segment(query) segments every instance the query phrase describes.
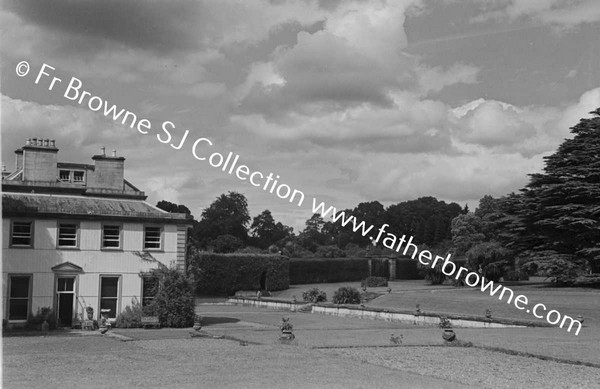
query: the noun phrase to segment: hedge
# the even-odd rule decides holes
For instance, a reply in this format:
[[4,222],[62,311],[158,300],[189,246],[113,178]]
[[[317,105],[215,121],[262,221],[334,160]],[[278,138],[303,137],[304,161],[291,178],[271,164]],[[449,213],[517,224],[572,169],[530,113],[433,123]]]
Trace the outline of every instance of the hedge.
[[271,291],[289,289],[290,279],[289,275],[290,271],[289,261],[287,257],[276,254],[245,254],[235,253],[231,254],[199,253],[190,259],[189,271],[194,275],[196,295],[231,295],[240,290],[261,290],[261,278],[265,275],[265,289]]
[[369,271],[368,258],[294,258],[290,260],[289,269],[289,276],[290,284],[330,283],[352,281],[359,281],[369,276]]
[[417,266],[418,260],[410,258],[396,258],[396,279],[401,280],[410,280],[423,279],[423,276],[419,272]]

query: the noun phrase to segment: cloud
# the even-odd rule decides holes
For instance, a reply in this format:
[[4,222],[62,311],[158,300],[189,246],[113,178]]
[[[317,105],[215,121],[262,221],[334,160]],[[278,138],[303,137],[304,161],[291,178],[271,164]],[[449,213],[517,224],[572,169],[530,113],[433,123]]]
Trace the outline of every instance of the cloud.
[[473,84],[477,82],[477,77],[480,69],[474,66],[456,63],[446,70],[445,70],[440,67],[432,67],[420,66],[417,71],[421,88],[425,93],[430,92],[438,92],[448,86],[460,83]]
[[484,0],[482,4],[490,6],[490,2],[494,9],[483,13],[472,19],[476,22],[484,22],[490,19],[506,19],[513,21],[525,17],[531,18],[545,24],[556,26],[560,28],[572,28],[582,24],[593,23],[600,21],[600,6],[596,0],[514,0],[508,1],[504,0],[491,2]]
[[[201,3],[195,2],[179,2],[171,3],[137,0],[126,1],[108,0],[100,2],[91,0],[57,0],[50,2],[41,2],[33,0],[9,0],[4,2],[4,7],[28,21],[55,31],[59,31],[69,35],[82,35],[87,39],[94,38],[119,42],[131,47],[154,50],[162,52],[193,47],[197,47],[202,38],[188,33],[189,29],[193,27],[202,11]],[[79,45],[72,50],[86,50],[86,45]],[[94,50],[91,46],[87,50]]]

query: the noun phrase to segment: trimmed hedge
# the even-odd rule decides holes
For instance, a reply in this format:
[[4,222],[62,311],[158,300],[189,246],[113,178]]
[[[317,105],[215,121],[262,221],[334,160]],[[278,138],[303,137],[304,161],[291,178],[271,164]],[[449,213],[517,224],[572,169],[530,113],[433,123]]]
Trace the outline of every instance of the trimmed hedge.
[[423,276],[419,272],[417,265],[418,261],[417,259],[407,258],[397,258],[396,261],[396,279],[401,280],[410,280],[423,279]]
[[368,258],[292,258],[289,264],[289,284],[333,283],[338,282],[359,281],[369,276],[369,271]]
[[235,253],[231,254],[199,253],[192,257],[190,261],[189,270],[194,276],[196,284],[195,290],[197,295],[231,295],[240,290],[261,290],[261,279],[265,274],[265,289],[272,291],[288,289],[290,284],[290,267],[288,258],[277,254],[245,254]]
[[386,258],[372,258],[371,261],[372,265],[371,272],[371,276],[376,277],[382,277],[388,279],[390,275],[389,268],[389,260]]

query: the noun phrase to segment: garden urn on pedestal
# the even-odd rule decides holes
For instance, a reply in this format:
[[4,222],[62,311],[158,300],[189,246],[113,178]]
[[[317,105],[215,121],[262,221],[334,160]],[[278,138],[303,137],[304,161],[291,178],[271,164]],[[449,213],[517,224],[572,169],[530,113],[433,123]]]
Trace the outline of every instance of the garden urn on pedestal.
[[103,334],[107,332],[110,329],[111,325],[109,318],[109,316],[111,309],[101,309],[101,311],[100,332]]

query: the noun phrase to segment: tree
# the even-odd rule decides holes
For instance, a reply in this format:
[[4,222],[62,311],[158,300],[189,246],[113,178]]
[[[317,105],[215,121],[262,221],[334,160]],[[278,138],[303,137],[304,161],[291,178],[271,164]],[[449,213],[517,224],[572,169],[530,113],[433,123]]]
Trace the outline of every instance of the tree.
[[269,210],[265,210],[254,218],[250,230],[252,238],[251,243],[260,248],[265,249],[274,244],[275,244],[283,239],[290,237],[293,233],[293,228],[282,224],[280,221],[276,223]]
[[[570,130],[575,136],[571,139],[566,139],[554,154],[545,158],[544,172],[530,175],[530,182],[523,191],[523,206],[520,213],[525,222],[525,235],[529,235],[532,243],[529,251],[521,254],[521,262],[527,266],[534,262],[539,268],[556,269],[552,274],[556,278],[560,273],[560,266],[554,266],[552,262],[570,263],[569,269],[575,267],[576,271],[569,271],[574,275],[580,274],[590,269],[600,273],[600,108],[592,112],[594,117],[582,120]],[[545,255],[539,256],[542,251]]]
[[242,240],[232,235],[227,234],[225,235],[221,235],[216,238],[209,243],[214,248],[214,252],[219,253],[232,253],[245,246]]
[[155,290],[154,298],[148,309],[158,316],[161,325],[165,327],[188,327],[193,325],[194,319],[195,300],[194,291],[194,283],[192,277],[174,267],[169,268],[165,266],[162,266],[157,269],[152,269],[152,276],[158,278],[157,289]]
[[178,205],[174,203],[164,200],[162,200],[157,203],[156,207],[171,213],[184,213],[191,216],[191,212],[187,206],[183,205]]
[[455,251],[455,255],[464,255],[472,247],[477,244],[485,241],[486,237],[483,231],[483,222],[479,217],[472,213],[465,214],[462,214],[454,218],[451,223],[452,240]]
[[247,226],[250,220],[248,209],[248,205],[246,197],[242,194],[230,191],[226,194],[220,195],[208,208],[204,209],[200,222],[194,232],[200,246],[206,247],[207,243],[221,235],[231,235],[238,238],[245,243],[248,238],[248,230]]

